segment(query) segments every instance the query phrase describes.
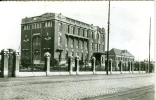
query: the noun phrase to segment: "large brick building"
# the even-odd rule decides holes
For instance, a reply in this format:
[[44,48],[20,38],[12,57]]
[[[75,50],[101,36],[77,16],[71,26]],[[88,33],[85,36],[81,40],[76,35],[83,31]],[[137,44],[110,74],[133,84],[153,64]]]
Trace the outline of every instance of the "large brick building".
[[105,50],[105,29],[97,26],[93,26],[92,24],[89,24],[63,16],[62,14],[50,13],[46,13],[40,16],[31,17],[22,19],[21,28],[21,58],[30,58],[34,65],[35,64],[39,64],[44,63],[45,57],[44,59],[44,54],[48,51],[51,55],[51,60],[56,59],[60,62],[65,62],[67,61],[69,56],[71,55],[75,58],[77,54],[80,58],[80,60],[84,61],[85,60],[90,62],[92,56],[96,57],[97,61],[103,61],[104,64],[105,56],[104,54]]

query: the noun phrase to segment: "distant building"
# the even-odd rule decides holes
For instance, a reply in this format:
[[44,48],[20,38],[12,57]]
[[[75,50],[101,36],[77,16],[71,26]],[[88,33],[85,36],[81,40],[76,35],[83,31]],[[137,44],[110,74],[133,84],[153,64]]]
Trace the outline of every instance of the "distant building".
[[26,58],[30,58],[34,65],[35,64],[39,64],[44,63],[45,57],[44,59],[44,54],[48,51],[51,55],[51,59],[56,59],[60,62],[63,61],[61,62],[67,61],[69,56],[71,55],[75,58],[77,54],[80,58],[80,60],[85,60],[90,61],[92,56],[96,56],[96,60],[102,61],[101,60],[105,61],[105,54],[104,56],[105,50],[105,29],[97,26],[93,26],[92,24],[88,24],[71,18],[66,17],[61,14],[51,13],[46,13],[40,16],[31,17],[22,19],[21,28],[21,59]]
[[120,61],[121,60],[124,62],[130,61],[134,61],[134,56],[127,50],[123,50],[112,48],[109,52],[109,58],[110,58],[115,61],[116,60]]
[[[128,66],[128,62],[130,61],[134,61],[135,58],[134,57],[128,50],[122,50],[114,48],[112,48],[109,52],[109,59],[112,59],[113,61],[113,67],[114,69],[112,70],[118,70],[119,68],[118,69],[119,64],[120,59],[121,60],[123,64],[123,68],[129,67]],[[117,69],[115,69],[116,67]],[[107,58],[107,55],[106,56]]]

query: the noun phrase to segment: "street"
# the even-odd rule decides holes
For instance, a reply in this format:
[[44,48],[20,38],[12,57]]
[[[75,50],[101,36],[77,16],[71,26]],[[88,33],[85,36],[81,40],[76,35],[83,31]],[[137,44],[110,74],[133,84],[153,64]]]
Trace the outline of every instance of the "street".
[[[133,89],[145,87],[149,86],[154,85],[154,74],[135,74],[127,75],[121,74],[123,75],[114,75],[110,76],[104,75],[81,76],[68,76],[67,80],[66,81],[64,75],[61,82],[61,76],[51,76],[51,79],[46,77],[41,77],[43,78],[37,77],[21,78],[17,78],[7,79],[11,81],[8,81],[2,82],[3,79],[0,79],[1,80],[0,85],[0,100],[50,100],[81,100],[83,99],[102,95],[102,96],[110,94],[114,95],[113,94],[121,92],[129,91]],[[51,81],[53,77],[58,78],[59,81]],[[123,100],[121,95],[118,100]],[[134,93],[130,94],[129,95],[135,95],[135,93],[133,94]],[[152,93],[148,95],[150,96],[153,95]],[[24,81],[27,84],[23,84]],[[130,100],[135,100],[131,98]],[[118,99],[112,99],[113,100],[117,100]],[[76,77],[77,78],[79,79],[77,81]],[[13,81],[13,79],[15,80],[17,81]],[[41,79],[43,79],[44,83]],[[149,92],[151,91],[153,90],[149,90]],[[112,100],[111,99],[108,99],[108,100]]]
[[127,91],[116,93],[115,94],[111,94],[100,96],[95,97],[91,98],[83,99],[86,100],[156,100],[154,99],[155,95],[154,96],[155,92],[154,87],[153,85],[151,86],[143,87],[135,89],[134,89]]

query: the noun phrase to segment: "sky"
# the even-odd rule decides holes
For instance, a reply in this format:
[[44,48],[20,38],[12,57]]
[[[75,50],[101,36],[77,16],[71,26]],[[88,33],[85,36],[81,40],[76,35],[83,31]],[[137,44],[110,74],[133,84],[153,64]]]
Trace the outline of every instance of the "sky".
[[[20,46],[21,36],[21,29],[20,25],[21,23],[21,19],[28,17],[38,16],[48,12],[55,13],[62,13],[62,15],[81,21],[89,24],[93,24],[95,26],[104,27],[106,31],[106,39],[107,39],[107,33],[108,27],[107,29],[108,17],[108,1],[67,1],[51,1],[47,2],[39,1],[34,2],[31,1],[27,2],[0,2],[0,29],[1,27],[0,36],[0,50],[6,48],[12,48],[18,50],[19,46]],[[154,1],[111,1],[110,6],[110,41],[109,50],[113,48],[124,50],[124,49],[128,50],[131,54],[135,56],[135,60],[139,60],[140,61],[148,58],[149,52],[149,36],[150,16],[151,18],[151,60],[154,60]],[[107,44],[107,40],[106,40],[106,44]]]

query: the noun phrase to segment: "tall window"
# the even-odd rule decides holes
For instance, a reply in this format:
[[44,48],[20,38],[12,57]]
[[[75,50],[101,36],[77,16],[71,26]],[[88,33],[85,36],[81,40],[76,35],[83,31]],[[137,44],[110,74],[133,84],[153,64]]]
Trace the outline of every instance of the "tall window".
[[99,39],[99,34],[97,32],[97,39]]
[[73,26],[71,26],[71,34],[73,34]]
[[78,48],[78,40],[76,40],[76,48]]
[[98,50],[99,52],[100,50],[100,45],[99,43]]
[[68,47],[68,38],[66,36],[65,47]]
[[91,31],[92,35],[92,39],[94,39],[94,33],[92,32]]
[[39,60],[40,58],[40,54],[39,50],[36,49],[34,52],[34,58],[35,60]]
[[86,50],[88,50],[88,42],[86,42],[86,46],[85,44],[86,47]]
[[80,37],[80,28],[78,28],[78,34]]
[[81,41],[81,49],[83,49],[83,41]]
[[74,44],[74,39],[71,39],[71,48],[73,48]]
[[70,25],[67,25],[66,28],[66,32],[69,33],[70,33]]
[[61,36],[59,36],[58,39],[58,46],[61,46]]
[[36,46],[40,45],[40,38],[38,37],[34,37],[33,40],[33,46]]
[[68,63],[68,51],[66,51],[65,55],[66,63]]
[[103,44],[102,50],[103,48],[103,52],[105,52],[105,48]]
[[75,34],[75,27],[73,27],[73,34]]
[[99,50],[98,49],[98,45],[99,44],[95,43],[95,51]]
[[86,36],[88,39],[89,30],[86,32]]
[[83,37],[85,37],[85,29],[83,29]]
[[62,29],[62,23],[59,23],[59,30],[61,33]]

